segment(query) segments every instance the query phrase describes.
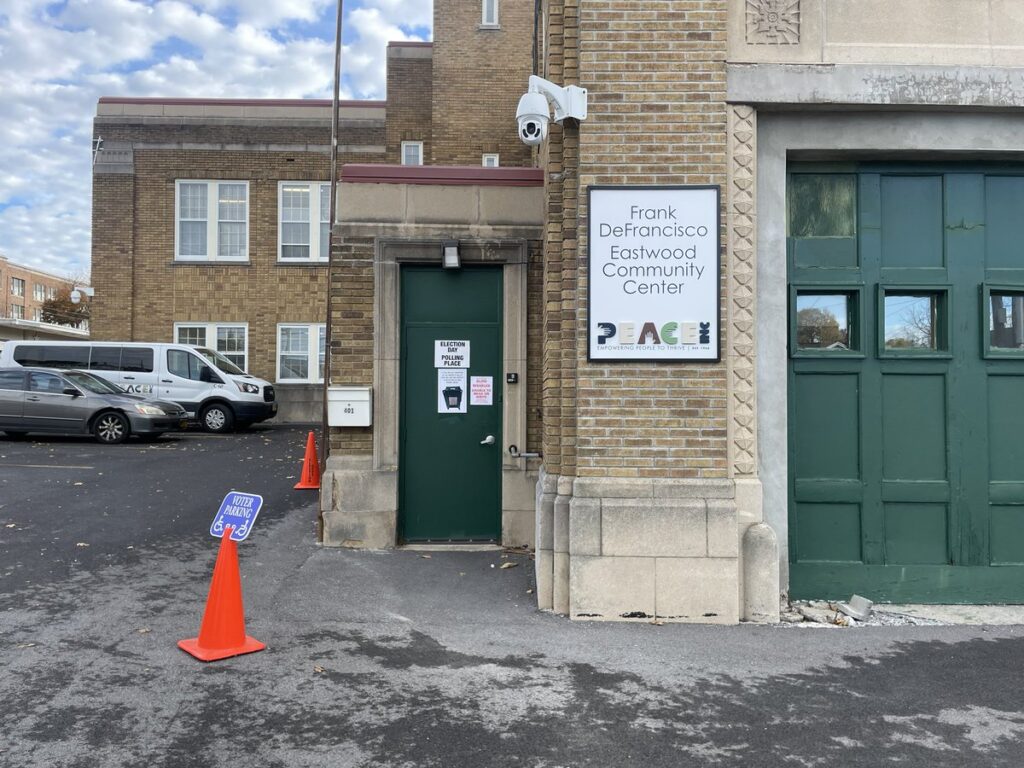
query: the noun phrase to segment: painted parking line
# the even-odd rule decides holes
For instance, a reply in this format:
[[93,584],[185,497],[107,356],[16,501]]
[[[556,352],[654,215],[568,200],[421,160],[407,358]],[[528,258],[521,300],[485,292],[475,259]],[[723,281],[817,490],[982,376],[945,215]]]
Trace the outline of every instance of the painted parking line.
[[7,467],[26,468],[61,469],[72,469],[91,470],[96,468],[94,466],[68,465],[49,465],[27,464],[13,464],[4,462],[0,462],[0,470]]

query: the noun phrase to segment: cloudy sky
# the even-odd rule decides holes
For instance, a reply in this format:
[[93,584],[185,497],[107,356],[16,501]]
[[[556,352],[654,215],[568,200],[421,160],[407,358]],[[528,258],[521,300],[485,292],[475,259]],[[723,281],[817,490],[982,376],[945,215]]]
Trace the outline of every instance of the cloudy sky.
[[[0,199],[0,253],[12,260],[74,277],[88,274],[90,245],[91,121],[100,95],[135,96],[254,98],[331,98],[336,0],[2,0],[0,0]],[[385,48],[389,40],[430,40],[431,0],[345,0],[342,98],[385,98]]]

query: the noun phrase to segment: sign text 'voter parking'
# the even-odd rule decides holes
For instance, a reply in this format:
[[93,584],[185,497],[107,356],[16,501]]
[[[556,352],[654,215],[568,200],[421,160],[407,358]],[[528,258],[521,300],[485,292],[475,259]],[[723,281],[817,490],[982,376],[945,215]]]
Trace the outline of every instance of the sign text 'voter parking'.
[[262,496],[238,492],[229,492],[225,497],[211,526],[210,535],[216,538],[222,538],[226,527],[232,526],[231,540],[238,542],[244,540],[250,532],[255,522],[263,502]]

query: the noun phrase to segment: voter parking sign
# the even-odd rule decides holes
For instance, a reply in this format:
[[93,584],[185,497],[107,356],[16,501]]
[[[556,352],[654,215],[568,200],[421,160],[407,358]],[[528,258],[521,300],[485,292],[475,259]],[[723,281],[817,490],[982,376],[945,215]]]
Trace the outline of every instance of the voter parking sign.
[[238,542],[243,541],[251,531],[263,502],[262,496],[232,491],[226,495],[210,528],[210,535],[216,538],[222,538],[226,527],[232,526],[231,540]]

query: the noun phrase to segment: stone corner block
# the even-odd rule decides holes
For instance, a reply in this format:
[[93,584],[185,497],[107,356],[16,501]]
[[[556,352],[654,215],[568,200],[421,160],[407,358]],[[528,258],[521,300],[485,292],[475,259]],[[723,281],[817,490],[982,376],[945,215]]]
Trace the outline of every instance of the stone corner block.
[[649,558],[573,556],[570,561],[569,581],[570,589],[569,614],[574,619],[613,620],[650,620],[655,614],[655,559]]
[[715,499],[707,501],[708,557],[736,558],[739,554],[739,531],[737,519],[737,507],[730,501],[719,500]]
[[323,503],[323,545],[373,549],[383,549],[395,547],[396,541],[398,477],[396,471],[353,470],[328,468],[322,481],[322,487],[331,486],[329,508]]
[[569,518],[569,549],[570,555],[584,555],[593,556],[601,554],[601,501],[597,499],[583,498],[573,498],[570,503]]
[[707,534],[706,505],[703,500],[619,499],[602,500],[601,525],[601,553],[608,556],[683,557],[701,557],[707,555]]
[[654,498],[677,499],[733,499],[735,494],[735,483],[731,480],[698,479],[694,480],[658,479],[653,482],[653,494]]
[[598,498],[653,498],[653,481],[648,479],[616,478],[576,478],[572,486],[572,493],[575,497]]
[[670,621],[696,623],[737,624],[740,618],[739,597],[739,564],[736,558],[657,558],[656,563],[656,580],[657,586],[656,613],[658,618]]

